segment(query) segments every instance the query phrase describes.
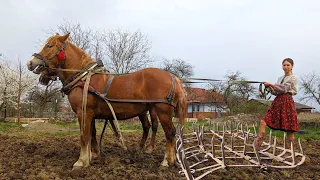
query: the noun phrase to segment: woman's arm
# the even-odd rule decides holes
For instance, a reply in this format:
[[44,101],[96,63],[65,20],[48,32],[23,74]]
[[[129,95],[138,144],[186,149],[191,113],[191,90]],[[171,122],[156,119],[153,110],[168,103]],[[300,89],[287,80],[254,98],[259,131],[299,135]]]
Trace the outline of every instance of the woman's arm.
[[269,86],[270,86],[272,90],[272,94],[277,95],[277,94],[290,93],[293,95],[296,95],[297,93],[298,88],[297,87],[297,80],[295,76],[292,76],[289,81],[283,84],[273,84],[269,82],[264,82],[264,85],[268,87]]

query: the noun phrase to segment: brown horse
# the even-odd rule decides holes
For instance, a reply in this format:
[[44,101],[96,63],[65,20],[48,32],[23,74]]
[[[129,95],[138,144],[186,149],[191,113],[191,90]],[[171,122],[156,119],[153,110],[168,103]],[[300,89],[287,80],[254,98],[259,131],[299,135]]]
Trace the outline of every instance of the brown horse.
[[[105,119],[113,119],[112,111],[107,104],[105,98],[109,100],[118,119],[126,119],[141,115],[149,111],[155,113],[159,120],[165,133],[166,139],[166,148],[164,158],[161,164],[164,166],[173,166],[176,160],[174,144],[175,128],[172,121],[172,116],[174,111],[179,118],[179,122],[183,125],[186,113],[186,93],[179,78],[173,76],[168,72],[155,68],[148,68],[129,74],[114,77],[111,82],[112,76],[107,74],[93,74],[89,82],[89,86],[91,90],[85,100],[82,95],[87,93],[83,89],[83,79],[78,80],[75,76],[74,70],[82,70],[87,72],[88,68],[94,61],[85,52],[68,41],[69,34],[61,36],[57,34],[47,40],[42,50],[31,59],[28,63],[28,69],[38,74],[47,71],[49,76],[58,76],[64,86],[63,89],[72,83],[75,83],[66,92],[73,111],[77,114],[81,132],[80,138],[81,142],[81,148],[79,160],[74,164],[74,168],[88,166],[93,155],[97,155],[98,144],[92,137],[91,123],[94,118]],[[86,101],[86,112],[82,108],[83,101]],[[108,89],[106,97],[102,97],[101,93]],[[106,88],[109,81],[112,84]]]
[[[139,145],[142,151],[144,149],[146,153],[152,153],[154,149],[155,144],[155,140],[158,127],[158,121],[156,113],[152,110],[148,113],[150,114],[151,126],[147,115],[147,112],[143,113],[138,116],[143,128],[143,132]],[[53,80],[57,80],[54,78],[50,77],[55,75],[50,73],[47,68],[43,68],[41,72],[41,76],[40,76],[39,80],[42,85],[48,85],[49,81]],[[114,120],[110,120],[110,124],[116,138],[117,138],[116,142],[124,149],[127,150],[127,148],[121,136],[121,132],[118,132],[118,131],[113,121]],[[95,122],[96,121],[92,120],[91,127],[92,138],[91,143],[92,141],[94,145],[96,141],[97,143],[96,136],[96,129]],[[145,147],[145,144],[148,137],[150,127],[152,127],[152,135],[150,143]],[[96,154],[96,155],[93,153],[93,157],[94,156],[99,156],[101,148],[93,146],[92,147],[92,151],[97,153]],[[101,146],[102,142],[102,138],[108,121],[107,119],[105,119],[105,123],[101,134],[99,146]],[[95,148],[99,148],[100,149],[95,149]]]

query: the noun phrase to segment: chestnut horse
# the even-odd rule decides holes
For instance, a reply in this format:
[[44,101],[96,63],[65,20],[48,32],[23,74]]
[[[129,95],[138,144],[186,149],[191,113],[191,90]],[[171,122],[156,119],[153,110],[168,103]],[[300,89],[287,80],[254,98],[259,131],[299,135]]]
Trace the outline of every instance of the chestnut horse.
[[[150,114],[151,126],[148,118],[147,113],[143,113],[138,116],[143,128],[143,132],[139,145],[142,151],[144,149],[146,153],[152,153],[154,149],[155,144],[155,140],[158,127],[158,121],[156,113],[152,110],[148,113]],[[40,76],[39,80],[42,85],[48,85],[51,80],[57,80],[57,78],[55,77],[50,77],[55,75],[50,73],[47,68],[43,68],[41,72],[41,76]],[[127,148],[122,138],[121,132],[117,128],[113,121],[114,120],[109,120],[110,124],[116,138],[117,138],[116,142],[125,150],[127,150]],[[99,142],[100,149],[93,149],[98,147],[92,146],[93,151],[97,153],[97,157],[100,153],[102,148],[101,147],[103,135],[105,131],[106,126],[108,122],[108,119],[105,119],[105,123],[100,137],[100,144]],[[92,143],[93,143],[97,142],[96,137],[96,129],[95,122],[96,121],[92,120],[91,127],[92,139]],[[145,147],[145,144],[148,137],[150,126],[152,129],[152,136],[149,144]],[[38,71],[37,74],[39,73]]]
[[[75,168],[88,166],[93,155],[97,156],[99,152],[97,151],[98,147],[96,140],[92,138],[92,132],[91,123],[95,118],[104,119],[113,119],[112,111],[106,103],[106,98],[111,104],[118,120],[126,119],[142,115],[148,111],[155,113],[161,124],[166,136],[166,148],[164,158],[161,165],[166,166],[174,166],[176,159],[174,146],[175,128],[172,121],[173,111],[179,118],[179,123],[183,125],[186,114],[186,93],[182,85],[182,81],[178,78],[167,72],[156,68],[148,68],[128,74],[113,77],[108,74],[93,74],[89,82],[89,85],[91,90],[86,99],[83,98],[84,90],[83,86],[81,86],[83,79],[78,80],[75,77],[75,70],[81,70],[83,73],[89,71],[88,67],[94,63],[93,59],[86,54],[83,50],[77,47],[67,40],[70,33],[62,36],[58,34],[49,38],[40,52],[34,54],[32,59],[28,63],[28,69],[38,74],[42,72],[48,72],[48,76],[58,76],[64,86],[63,89],[73,83],[71,87],[65,91],[68,95],[68,99],[73,110],[77,115],[81,131],[80,137],[81,147],[79,159],[73,166]],[[86,100],[86,111],[83,111],[82,102]],[[104,97],[101,96],[105,90],[107,88],[107,95]],[[106,85],[111,82],[110,86]]]

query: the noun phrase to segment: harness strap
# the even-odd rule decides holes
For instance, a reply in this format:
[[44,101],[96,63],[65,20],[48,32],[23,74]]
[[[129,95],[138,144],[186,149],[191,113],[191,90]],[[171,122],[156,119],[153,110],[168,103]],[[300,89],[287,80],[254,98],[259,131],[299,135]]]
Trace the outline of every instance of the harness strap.
[[[87,100],[88,92],[96,92],[94,88],[93,87],[89,85],[91,80],[91,76],[95,73],[92,72],[89,72],[86,78],[83,88],[84,93],[83,91],[82,115],[82,119],[81,134],[83,135],[85,127],[86,111]],[[113,108],[110,102],[106,99],[104,99],[107,104],[109,107],[114,119],[113,119],[116,131],[117,131],[119,135],[119,139],[122,143],[124,146],[124,139],[120,131],[120,130],[119,126],[118,121]]]
[[[98,92],[96,89],[91,86],[88,87],[88,91],[89,91],[95,94],[101,98],[106,101],[124,103],[165,103],[170,105],[174,107],[176,107],[173,103],[175,87],[175,79],[173,75],[172,76],[172,85],[168,95],[166,98],[166,99],[145,100],[137,99],[114,99],[106,97],[103,93]],[[85,83],[83,81],[79,83],[76,85],[79,86],[83,88]],[[110,81],[110,83],[109,88],[111,84],[111,82]],[[109,80],[111,81],[113,80]]]
[[[88,74],[88,71],[86,71],[85,72],[78,74],[75,76],[73,76],[73,78],[68,80],[68,81],[72,81],[65,84],[64,85],[61,90],[61,92],[66,93],[64,94],[69,94],[70,91],[77,86],[77,83]],[[93,64],[89,64],[86,68],[85,66],[85,69],[89,70],[89,71],[95,69],[93,68],[97,67],[97,63],[91,63]],[[94,74],[93,71],[92,74]]]
[[167,97],[168,98],[166,98],[169,104],[173,105],[174,96],[174,92],[176,87],[175,88],[176,85],[175,80],[175,76],[172,74],[170,74],[172,79],[172,83],[171,88]]
[[106,97],[107,94],[109,89],[114,77],[113,75],[110,75],[107,82],[101,95],[101,96]]
[[83,136],[85,128],[86,111],[87,101],[88,91],[89,85],[91,78],[91,76],[94,74],[91,72],[89,72],[86,78],[86,81],[84,85],[83,92],[82,110],[82,120],[81,133]]

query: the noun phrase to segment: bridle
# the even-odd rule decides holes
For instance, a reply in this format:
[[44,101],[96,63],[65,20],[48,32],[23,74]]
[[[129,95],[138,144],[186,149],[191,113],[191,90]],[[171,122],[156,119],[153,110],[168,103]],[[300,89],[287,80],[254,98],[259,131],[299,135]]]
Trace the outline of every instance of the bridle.
[[62,46],[62,47],[59,48],[57,52],[48,57],[45,57],[38,53],[35,53],[31,56],[33,56],[40,60],[44,62],[44,67],[49,69],[53,69],[49,67],[49,64],[52,59],[56,56],[58,56],[58,59],[61,60],[65,60],[65,51],[67,43],[66,41],[65,41]]

